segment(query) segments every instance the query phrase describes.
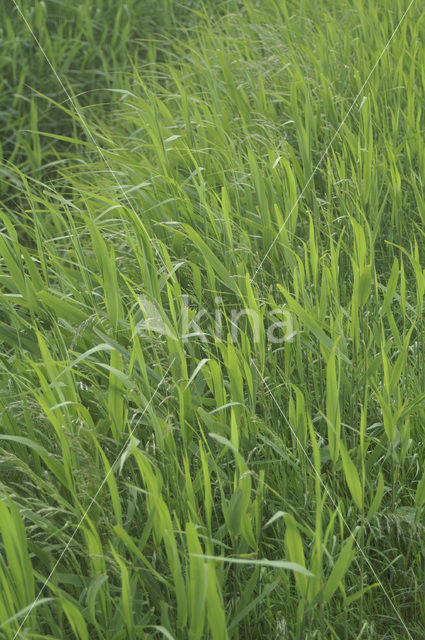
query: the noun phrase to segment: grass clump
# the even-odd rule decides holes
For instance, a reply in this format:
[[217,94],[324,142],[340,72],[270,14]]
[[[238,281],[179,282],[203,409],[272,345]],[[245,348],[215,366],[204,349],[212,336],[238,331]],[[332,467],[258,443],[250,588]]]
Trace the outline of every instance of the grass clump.
[[[0,229],[0,450],[0,581],[0,638],[176,638],[336,638],[425,638],[424,577],[424,347],[423,300],[425,292],[422,109],[424,15],[417,4],[393,0],[381,8],[359,2],[265,1],[114,3],[19,3],[62,84],[57,79],[13,3],[3,1],[0,59],[4,89],[1,96],[2,147]],[[402,18],[401,24],[354,107],[352,103]]]

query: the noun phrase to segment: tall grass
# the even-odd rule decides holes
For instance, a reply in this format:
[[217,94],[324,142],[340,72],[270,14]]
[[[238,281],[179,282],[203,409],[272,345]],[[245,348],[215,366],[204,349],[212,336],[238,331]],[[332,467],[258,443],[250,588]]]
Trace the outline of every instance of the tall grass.
[[[408,6],[407,0],[392,0],[383,5],[343,0],[179,2],[18,2],[73,101],[68,99],[12,2],[1,0],[0,60],[3,86],[0,113],[2,131],[0,263],[0,549],[0,638],[150,639],[354,638],[425,638],[424,567],[425,450],[423,444],[424,402],[424,155],[422,110],[425,18],[419,3],[412,6],[312,180],[311,174]],[[284,311],[291,320],[292,337],[275,345],[266,330]],[[234,312],[242,312],[235,335]]]

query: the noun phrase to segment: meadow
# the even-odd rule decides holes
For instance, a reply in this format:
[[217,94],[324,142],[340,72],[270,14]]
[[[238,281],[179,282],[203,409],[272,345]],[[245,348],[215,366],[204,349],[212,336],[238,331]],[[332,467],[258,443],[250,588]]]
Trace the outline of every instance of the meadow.
[[376,640],[425,639],[425,160],[424,123],[425,65],[425,14],[419,0],[181,0],[78,0],[0,0],[0,640],[203,640]]

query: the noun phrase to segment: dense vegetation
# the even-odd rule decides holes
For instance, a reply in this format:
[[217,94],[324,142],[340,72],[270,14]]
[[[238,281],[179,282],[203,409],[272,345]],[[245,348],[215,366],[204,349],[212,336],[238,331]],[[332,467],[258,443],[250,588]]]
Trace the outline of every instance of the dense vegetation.
[[[425,83],[425,16],[421,2],[344,0],[127,0],[44,0],[0,0],[0,227],[0,638],[106,640],[153,638],[184,639],[425,639],[425,325],[425,158],[423,106]],[[277,343],[269,329],[279,320],[286,339]]]

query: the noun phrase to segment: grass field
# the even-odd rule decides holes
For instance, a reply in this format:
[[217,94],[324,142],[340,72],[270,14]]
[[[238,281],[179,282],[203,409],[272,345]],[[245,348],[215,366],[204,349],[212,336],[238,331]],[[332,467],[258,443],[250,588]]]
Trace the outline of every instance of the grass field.
[[420,0],[190,0],[79,0],[0,0],[0,640],[251,639],[425,639],[425,121],[425,14]]

